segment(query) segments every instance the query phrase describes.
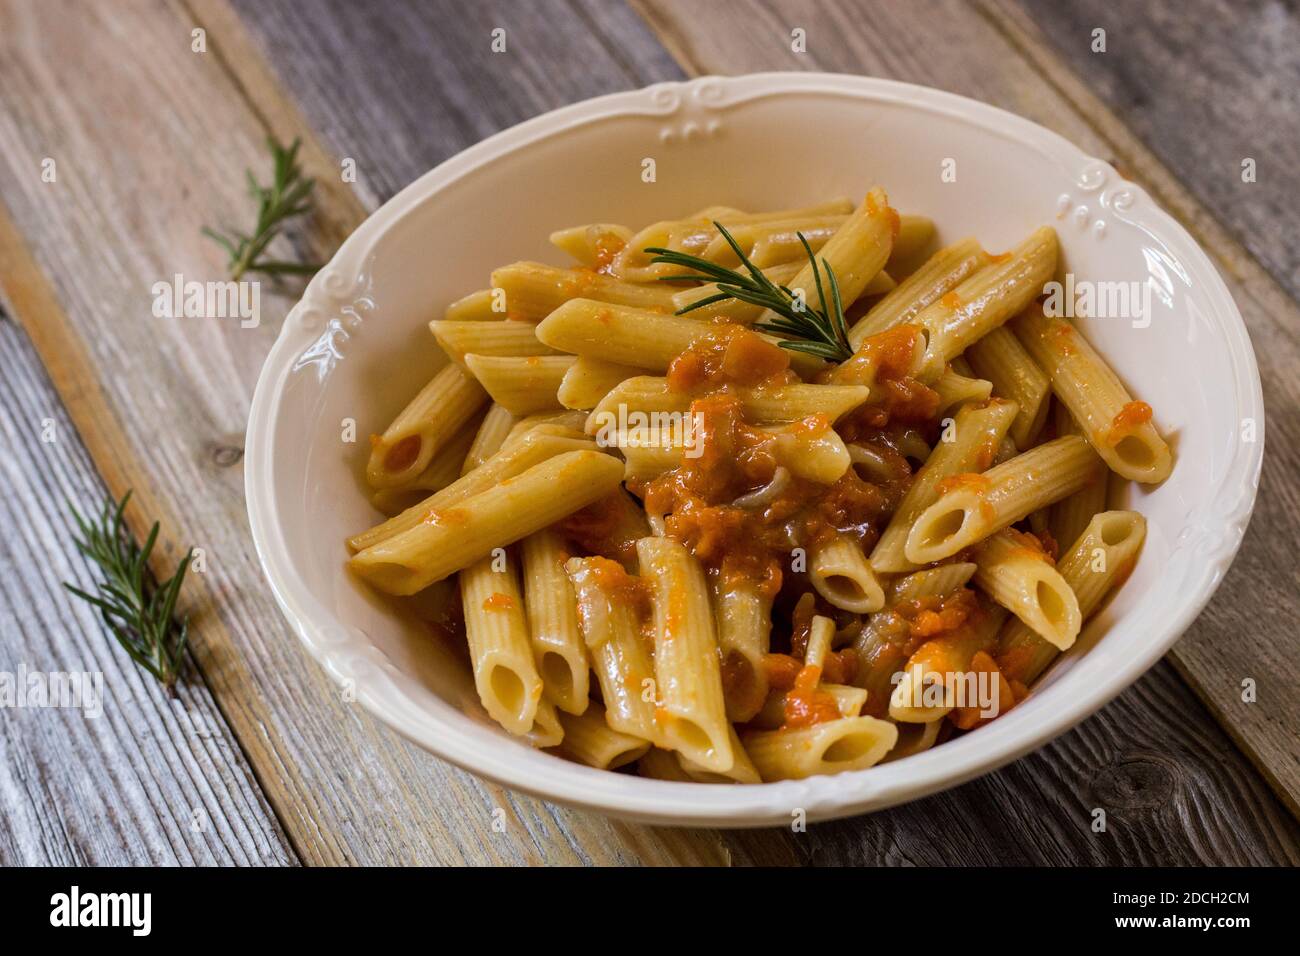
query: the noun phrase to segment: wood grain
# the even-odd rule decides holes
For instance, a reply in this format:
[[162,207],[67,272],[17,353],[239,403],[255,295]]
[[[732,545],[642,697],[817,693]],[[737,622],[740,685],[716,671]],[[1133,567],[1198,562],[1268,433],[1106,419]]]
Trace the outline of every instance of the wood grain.
[[[178,273],[201,280],[221,275],[219,251],[197,232],[202,224],[228,224],[249,214],[241,167],[257,166],[264,177],[263,125],[218,57],[189,49],[194,15],[173,3],[93,7],[12,2],[0,9],[0,61],[6,93],[0,123],[0,276],[8,308],[28,332],[111,494],[136,488],[132,525],[139,532],[146,514],[168,529],[160,560],[173,560],[181,541],[206,548],[208,569],[187,587],[196,661],[301,859],[309,863],[718,862],[724,852],[708,835],[671,831],[656,834],[546,805],[487,786],[409,746],[347,702],[299,648],[268,595],[247,533],[239,461],[252,383],[290,300],[263,292],[264,321],[256,330],[217,320],[158,320],[151,315],[151,284]],[[319,253],[299,232],[285,240],[305,256]],[[41,182],[41,159],[56,159],[57,182]],[[493,829],[493,810],[505,811],[504,833]]]
[[[1120,167],[1188,227],[1217,262],[1249,327],[1263,377],[1269,436],[1257,508],[1243,547],[1215,600],[1170,654],[1172,661],[1291,808],[1300,813],[1300,697],[1287,690],[1300,684],[1300,629],[1297,625],[1297,568],[1291,545],[1300,535],[1300,507],[1295,476],[1300,468],[1300,375],[1300,307],[1118,117],[1047,47],[1031,20],[1013,3],[920,2],[912,4],[739,0],[699,5],[680,0],[634,0],[634,5],[689,72],[730,74],[773,69],[823,70],[877,75],[942,88],[1002,106],[1059,132],[1096,156],[1115,157]],[[807,52],[792,52],[789,32],[796,26],[807,31]],[[1241,701],[1242,680],[1250,677],[1259,685],[1258,703]],[[1291,190],[1291,204],[1279,223],[1295,220],[1295,190]],[[1163,107],[1177,114],[1179,101],[1166,97]],[[748,25],[743,31],[728,28],[739,21]]]
[[0,375],[7,397],[0,405],[0,430],[7,453],[0,460],[6,493],[0,501],[0,672],[99,672],[103,690],[102,714],[55,708],[5,710],[0,729],[0,865],[288,865],[297,860],[211,694],[201,680],[186,683],[174,700],[133,664],[105,632],[96,613],[61,587],[62,579],[93,591],[94,571],[69,545],[68,500],[85,510],[97,509],[107,493],[25,334],[0,311]]

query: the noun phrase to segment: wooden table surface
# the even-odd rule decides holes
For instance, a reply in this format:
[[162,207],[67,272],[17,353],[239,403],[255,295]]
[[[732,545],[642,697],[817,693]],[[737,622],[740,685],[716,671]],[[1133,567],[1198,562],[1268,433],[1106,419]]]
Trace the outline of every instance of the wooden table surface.
[[[681,863],[720,864],[1295,864],[1300,861],[1300,583],[1294,549],[1300,534],[1300,254],[1293,227],[1300,215],[1300,15],[1290,2],[981,0],[974,2],[555,0],[429,3],[265,0],[0,0],[0,432],[7,442],[0,499],[0,670],[102,670],[106,701],[100,719],[58,710],[0,710],[0,864]],[[916,82],[983,99],[1053,128],[1141,183],[1201,241],[1223,273],[1248,324],[1263,375],[1269,435],[1258,506],[1241,552],[1213,602],[1169,656],[1103,711],[1040,751],[963,787],[894,810],[808,829],[729,832],[646,828],[548,804],[480,781],[409,745],[343,698],[290,634],[264,584],[248,531],[242,485],[242,442],[254,381],[292,297],[265,302],[262,326],[151,317],[152,284],[176,274],[220,278],[223,261],[198,228],[247,217],[242,168],[264,169],[264,136],[303,137],[308,170],[321,178],[317,215],[285,239],[285,254],[325,257],[365,215],[431,166],[501,128],[588,96],[696,75],[779,69],[852,72]],[[165,565],[191,542],[206,549],[206,568],[185,586],[193,631],[192,672],[174,700],[137,669],[61,581],[90,585],[92,569],[71,550],[65,499],[90,507],[134,487],[133,528],[161,519]],[[506,29],[507,53],[490,52],[493,28]],[[356,160],[357,182],[340,181],[342,159]],[[1090,830],[1094,807],[1107,810],[1106,833]],[[1257,182],[1241,182],[1245,157],[1257,160]],[[793,28],[807,31],[806,53],[790,49]],[[1107,52],[1091,51],[1096,28],[1106,30]],[[1241,699],[1247,677],[1259,687],[1255,702]],[[42,178],[44,160],[55,160],[55,182]]]

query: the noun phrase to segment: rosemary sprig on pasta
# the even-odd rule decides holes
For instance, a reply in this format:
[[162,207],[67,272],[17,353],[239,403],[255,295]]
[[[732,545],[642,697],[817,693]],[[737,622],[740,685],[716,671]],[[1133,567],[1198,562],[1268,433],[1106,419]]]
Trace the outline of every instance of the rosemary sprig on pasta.
[[249,234],[233,230],[227,234],[203,226],[202,233],[223,247],[229,257],[228,268],[230,280],[238,281],[246,272],[258,272],[269,276],[292,275],[313,275],[320,265],[262,258],[266,248],[281,232],[287,220],[311,211],[315,179],[303,177],[297,157],[301,142],[298,138],[287,148],[271,137],[267,138],[273,161],[273,178],[271,187],[264,187],[258,183],[251,170],[245,170],[250,195],[258,204],[258,216],[253,231]]
[[132,659],[161,682],[170,695],[183,668],[188,638],[188,620],[175,618],[175,609],[181,586],[193,555],[192,549],[185,554],[172,577],[162,582],[156,581],[148,563],[159,532],[159,523],[154,523],[143,546],[139,546],[124,526],[123,515],[132,494],[129,490],[119,503],[107,502],[97,518],[86,520],[74,507],[70,508],[82,536],[74,541],[79,551],[99,567],[105,579],[98,584],[98,594],[91,594],[68,583],[64,585],[68,590],[97,608],[110,631]]
[[[696,256],[660,247],[648,247],[644,251],[655,254],[652,263],[664,263],[693,270],[694,274],[663,277],[661,281],[697,280],[717,284],[718,292],[676,311],[679,315],[728,299],[736,299],[767,309],[778,317],[757,322],[752,327],[781,337],[781,347],[838,362],[846,361],[854,353],[848,338],[848,324],[844,314],[839,287],[833,268],[826,261],[819,264],[803,233],[797,233],[811,264],[821,309],[815,309],[788,287],[774,283],[748,259],[743,250],[721,223],[714,221],[715,226],[739,258],[748,275]],[[823,266],[830,294],[828,299],[822,280]]]

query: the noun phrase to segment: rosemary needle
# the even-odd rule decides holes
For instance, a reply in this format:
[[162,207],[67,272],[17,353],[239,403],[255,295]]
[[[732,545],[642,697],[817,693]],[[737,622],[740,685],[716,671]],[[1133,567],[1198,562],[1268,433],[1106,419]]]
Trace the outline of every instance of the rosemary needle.
[[[735,299],[759,306],[776,314],[777,318],[756,322],[754,328],[772,333],[783,339],[779,344],[786,349],[804,352],[837,362],[847,360],[854,353],[848,339],[848,325],[844,315],[839,286],[833,269],[828,262],[819,263],[802,233],[797,234],[812,267],[821,309],[814,309],[786,287],[773,283],[754,265],[724,226],[715,220],[714,225],[735,252],[748,275],[689,254],[660,247],[648,247],[643,251],[654,254],[651,263],[664,263],[692,270],[691,274],[662,277],[662,281],[696,280],[717,285],[718,293],[699,300],[678,311],[679,315],[727,299]],[[828,299],[822,280],[823,266],[830,294]]]
[[124,526],[123,515],[131,496],[130,490],[118,503],[107,502],[97,518],[86,520],[74,506],[69,505],[81,535],[75,542],[79,551],[98,566],[103,576],[94,595],[65,582],[65,588],[98,609],[106,625],[131,658],[161,682],[170,694],[183,668],[188,638],[188,620],[175,618],[175,609],[180,590],[193,554],[192,548],[182,559],[173,577],[158,583],[149,567],[148,562],[159,534],[159,523],[154,523],[143,546],[139,546]]
[[227,234],[203,226],[201,232],[224,248],[229,257],[228,268],[230,280],[238,281],[245,273],[256,272],[271,276],[292,275],[312,275],[320,265],[262,258],[267,247],[282,231],[287,220],[311,211],[315,179],[303,177],[298,157],[301,140],[296,138],[287,149],[271,136],[267,139],[273,162],[273,177],[271,187],[262,187],[251,170],[245,170],[250,195],[258,204],[257,222],[251,234],[234,231]]

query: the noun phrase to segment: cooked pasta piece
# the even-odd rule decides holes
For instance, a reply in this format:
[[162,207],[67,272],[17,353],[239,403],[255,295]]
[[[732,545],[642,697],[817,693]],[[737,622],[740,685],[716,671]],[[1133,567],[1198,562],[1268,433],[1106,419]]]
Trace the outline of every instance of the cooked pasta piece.
[[750,733],[741,739],[762,780],[769,782],[864,769],[877,764],[897,741],[898,731],[894,723],[870,717],[860,716],[828,721],[807,727]]
[[[893,210],[883,189],[877,187],[869,191],[861,205],[839,228],[814,257],[823,287],[829,283],[828,270],[834,274],[842,304],[846,308],[856,301],[871,280],[881,271],[889,257],[900,224],[897,212]],[[807,302],[818,302],[817,279],[813,262],[807,262],[789,282],[789,287],[797,296],[801,293]],[[776,319],[775,314],[767,313],[765,319]]]
[[996,449],[1016,415],[1017,407],[1011,402],[993,401],[982,407],[967,405],[958,412],[906,493],[876,545],[870,557],[873,568],[882,573],[916,570],[923,562],[912,562],[904,552],[908,535],[919,516],[939,499],[940,483],[956,475],[982,471],[992,464]]
[[1059,649],[1064,650],[1072,645],[1081,627],[1081,615],[1077,598],[1034,536],[1008,528],[985,539],[975,547],[973,556],[977,567],[973,580],[986,594]]
[[1152,411],[1149,405],[1134,400],[1117,375],[1071,323],[1064,319],[1046,317],[1038,304],[1014,320],[1011,327],[1027,351],[1050,378],[1053,392],[1082,427],[1084,435],[1111,469],[1125,478],[1145,483],[1157,483],[1167,478],[1173,466],[1169,448],[1152,423]]
[[993,384],[989,381],[979,378],[968,377],[960,374],[950,367],[944,371],[934,383],[932,387],[939,397],[937,413],[943,415],[964,404],[984,402],[989,399],[993,391]]
[[557,397],[557,392],[565,374],[575,361],[572,356],[562,355],[510,357],[471,354],[464,356],[465,366],[478,380],[493,400],[517,416],[525,416],[561,407]]
[[929,597],[945,595],[966,585],[975,574],[976,565],[969,562],[954,562],[920,570],[894,580],[890,585],[888,597],[889,604]]
[[1075,541],[1095,516],[1107,509],[1108,490],[1111,473],[1103,461],[1099,460],[1095,465],[1090,476],[1081,488],[1052,505],[1048,511],[1047,526],[1054,540],[1060,544]]
[[452,361],[464,366],[464,356],[469,353],[501,357],[555,355],[556,350],[540,342],[536,336],[534,323],[511,321],[490,322],[466,320],[462,321],[433,320],[428,326],[439,345]]
[[727,578],[717,574],[709,581],[716,623],[726,715],[728,720],[741,724],[751,719],[763,705],[768,693],[769,683],[763,659],[769,650],[772,598],[766,591],[753,582],[741,577]]
[[587,450],[594,447],[591,441],[581,435],[568,437],[545,434],[525,435],[514,447],[504,449],[484,462],[482,468],[472,469],[455,482],[396,516],[349,539],[348,546],[355,553],[429,520],[438,509],[448,508],[501,482],[519,475],[536,464],[565,452]]
[[[583,299],[572,299],[555,310],[537,326],[538,339],[558,350],[603,361],[659,372],[667,371],[673,360],[697,341],[716,335],[716,326],[693,319]],[[813,374],[824,364],[814,356],[790,353],[792,367],[805,374]],[[767,336],[761,336],[768,341],[776,341]]]
[[451,363],[437,374],[393,421],[381,436],[372,437],[370,456],[366,471],[367,480],[374,489],[401,487],[424,471],[435,454],[486,402],[486,391],[476,380],[457,365]]
[[[679,274],[675,267],[661,263],[652,263],[653,254],[645,251],[652,247],[666,248],[707,257],[709,248],[719,236],[714,220],[737,232],[742,225],[758,223],[782,223],[788,235],[803,230],[810,243],[824,242],[833,230],[833,225],[822,238],[812,226],[827,218],[846,217],[853,209],[852,202],[847,199],[824,204],[757,214],[749,214],[732,211],[716,216],[707,214],[721,210],[707,210],[705,215],[683,220],[672,220],[655,223],[638,232],[612,260],[610,273],[628,281],[649,282]],[[742,237],[750,240],[747,253],[756,264],[753,245],[761,236]],[[797,256],[792,249],[788,260],[803,257],[801,248]],[[763,258],[768,266],[778,263],[770,261],[771,255],[765,254]]]
[[523,735],[532,729],[543,690],[542,681],[535,668],[514,561],[503,556],[484,558],[465,568],[460,577],[460,589],[464,609],[466,633],[478,696],[488,714],[510,733]]
[[655,671],[649,643],[643,635],[640,605],[642,598],[640,580],[620,573],[621,566],[602,557],[569,558],[565,566],[575,592],[580,626],[600,688],[608,726],[623,734],[660,744],[662,738],[655,714]]
[[411,594],[487,556],[494,548],[505,547],[614,491],[621,483],[622,465],[611,457],[594,451],[566,452],[535,465],[523,473],[449,507],[434,508],[424,521],[360,552],[349,561],[351,569],[373,586],[390,594]]
[[1055,273],[1058,255],[1058,242],[1054,230],[1045,226],[1037,230],[1003,258],[996,258],[914,317],[914,322],[925,330],[928,342],[922,376],[932,381],[941,374],[945,364],[991,330],[998,327],[1031,303]]
[[[868,690],[859,687],[821,682],[817,686],[817,691],[828,695],[834,700],[837,710],[842,717],[855,717],[860,715],[868,697]],[[786,703],[789,691],[771,691],[759,712],[749,723],[752,728],[763,730],[775,730],[786,724]]]
[[1050,396],[1050,383],[1047,376],[1020,344],[1016,337],[1005,326],[991,330],[982,338],[970,346],[965,353],[974,371],[982,378],[990,380],[994,395],[1017,403],[1018,412],[1009,433],[1019,449],[1027,449],[1038,435],[1046,419]]
[[475,432],[471,443],[464,453],[458,473],[460,475],[468,474],[499,452],[516,421],[515,417],[505,408],[493,402]]
[[643,577],[650,583],[653,610],[654,660],[659,703],[656,718],[660,727],[662,744],[684,755],[697,765],[719,774],[731,770],[736,757],[731,746],[731,729],[726,717],[713,616],[703,571],[685,547],[672,539],[648,537],[636,543]]
[[1065,436],[1035,447],[991,469],[982,475],[954,475],[947,480],[951,483],[938,500],[918,516],[909,533],[904,550],[908,560],[920,564],[942,560],[1023,518],[1033,511],[1058,501],[1082,487],[1092,474],[1096,456],[1087,442],[1076,436]]
[[689,778],[694,782],[707,783],[733,783],[756,784],[762,782],[758,772],[745,750],[733,726],[730,730],[731,749],[735,757],[732,767],[728,771],[720,773],[711,770],[699,764],[681,752],[676,753],[677,760]]
[[[869,386],[794,384],[765,388],[739,388],[734,391],[742,402],[746,416],[757,423],[794,422],[818,415],[832,423],[867,401],[871,394]],[[618,422],[620,406],[626,415],[637,413],[648,415],[667,412],[683,413],[690,410],[692,398],[689,394],[672,390],[665,378],[641,376],[623,382],[608,393],[587,418],[586,431],[591,435]]]
[[837,608],[861,614],[879,610],[884,604],[884,592],[880,581],[859,544],[847,535],[839,535],[815,548],[808,557],[809,579],[818,593],[828,602]]
[[1007,613],[1000,607],[982,608],[974,620],[959,628],[925,642],[908,659],[889,699],[889,715],[892,720],[907,723],[928,723],[942,718],[956,707],[990,707],[995,713],[1001,710],[1003,701],[993,699],[994,693],[1001,697],[1001,688],[996,682],[980,689],[977,673],[970,666],[975,655],[995,648],[999,630]]
[[598,359],[580,356],[565,374],[557,391],[557,399],[564,408],[579,410],[589,410],[595,407],[611,390],[624,381],[642,374],[643,370]]
[[616,254],[621,251],[632,237],[632,231],[623,225],[603,223],[596,223],[577,226],[552,232],[549,237],[551,244],[572,257],[579,265],[592,269],[600,269],[608,266]]
[[504,302],[489,289],[484,289],[469,294],[451,303],[444,312],[444,319],[450,321],[495,321],[505,318]]
[[399,487],[380,489],[371,496],[371,502],[376,509],[388,515],[394,515],[448,486],[460,476],[462,463],[470,450],[481,425],[479,420],[472,418],[437,451],[424,470],[408,483]]
[[[1129,511],[1109,511],[1096,515],[1079,537],[1062,556],[1056,567],[1076,597],[1082,619],[1086,622],[1107,595],[1124,581],[1133,568],[1145,537],[1146,523],[1142,515]],[[1012,620],[998,639],[997,662],[1007,679],[1027,685],[1036,679],[1059,653],[1059,648],[1019,620]]]
[[910,322],[924,310],[988,264],[989,258],[974,239],[965,239],[934,254],[930,259],[887,294],[849,329],[850,345],[856,350],[868,337]]
[[538,670],[543,680],[545,696],[567,714],[582,714],[588,705],[590,664],[585,643],[579,628],[576,597],[564,565],[568,557],[561,535],[552,528],[545,528],[523,539],[521,546],[525,603],[532,647]]
[[582,714],[560,713],[558,719],[564,730],[564,737],[560,746],[563,753],[575,761],[600,769],[612,770],[635,762],[647,754],[651,746],[651,741],[614,730],[607,722],[604,711],[600,704],[593,702]]
[[673,289],[662,284],[632,283],[583,268],[573,269],[559,268],[534,262],[517,262],[497,269],[491,274],[492,287],[504,291],[509,317],[526,321],[540,321],[565,302],[579,298],[629,306],[666,313],[674,312]]

